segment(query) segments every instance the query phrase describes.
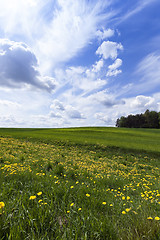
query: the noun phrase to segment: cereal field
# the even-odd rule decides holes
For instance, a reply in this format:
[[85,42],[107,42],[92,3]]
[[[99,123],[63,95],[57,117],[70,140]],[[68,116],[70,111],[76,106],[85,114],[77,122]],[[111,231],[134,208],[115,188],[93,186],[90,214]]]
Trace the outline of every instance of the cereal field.
[[154,148],[147,152],[147,149],[142,151],[131,149],[113,146],[108,146],[104,144],[83,143],[75,140],[71,142],[68,140],[59,141],[54,138],[50,142],[47,136],[32,139],[32,133],[26,137],[23,134],[15,136],[10,129],[10,136],[2,130],[0,140],[0,240],[9,239],[18,240],[27,239],[42,240],[53,239],[88,239],[120,239],[124,240],[147,239],[160,239],[160,162],[159,153]]

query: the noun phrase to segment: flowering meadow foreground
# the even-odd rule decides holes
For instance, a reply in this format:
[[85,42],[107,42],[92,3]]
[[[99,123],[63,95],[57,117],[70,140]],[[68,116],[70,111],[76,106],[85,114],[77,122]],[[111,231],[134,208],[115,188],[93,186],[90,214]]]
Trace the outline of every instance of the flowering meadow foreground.
[[19,139],[1,136],[0,141],[0,233],[0,240],[8,239],[17,240],[33,239],[36,240],[45,239],[66,239],[70,240],[75,239],[100,239],[104,240],[111,239],[133,240],[142,239],[160,239],[160,167],[159,157],[152,156],[151,154],[125,151],[121,149],[95,145],[82,145],[59,143],[52,144],[24,139]]

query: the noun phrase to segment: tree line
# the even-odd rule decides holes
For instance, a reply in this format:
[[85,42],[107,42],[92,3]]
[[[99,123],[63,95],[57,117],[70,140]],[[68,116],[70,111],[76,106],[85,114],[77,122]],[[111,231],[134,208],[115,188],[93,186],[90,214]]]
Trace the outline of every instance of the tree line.
[[117,119],[116,124],[117,127],[135,128],[160,128],[160,112],[146,110],[145,113],[138,114],[134,115],[129,115],[126,117],[123,116]]

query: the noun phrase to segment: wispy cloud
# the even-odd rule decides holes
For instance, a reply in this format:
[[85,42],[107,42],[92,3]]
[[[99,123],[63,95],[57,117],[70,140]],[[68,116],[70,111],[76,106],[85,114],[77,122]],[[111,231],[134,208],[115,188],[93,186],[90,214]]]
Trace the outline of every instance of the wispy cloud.
[[118,24],[122,23],[124,21],[133,16],[144,9],[146,7],[151,4],[152,4],[157,1],[159,0],[140,0],[142,1],[137,1],[137,4],[133,7],[135,8],[133,8],[123,15],[124,16],[119,19],[118,20]]

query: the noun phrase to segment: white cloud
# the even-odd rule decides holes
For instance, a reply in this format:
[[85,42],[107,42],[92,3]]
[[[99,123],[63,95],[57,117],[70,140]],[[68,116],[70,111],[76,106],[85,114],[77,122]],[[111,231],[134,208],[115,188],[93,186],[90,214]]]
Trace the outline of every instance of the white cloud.
[[117,68],[119,68],[122,64],[122,60],[118,58],[117,58],[113,64],[108,66],[109,69],[106,76],[116,76],[122,72],[122,70],[118,70]]
[[110,29],[105,29],[99,30],[96,32],[96,36],[97,36],[99,40],[103,40],[111,37],[114,35],[114,30],[113,30],[109,28]]
[[67,113],[69,117],[69,118],[74,119],[84,119],[85,117],[80,113],[81,112],[76,109],[70,106],[68,106],[67,109]]
[[124,14],[124,15],[119,21],[120,24],[122,22],[133,16],[144,9],[146,7],[151,4],[154,4],[152,3],[158,1],[156,0],[140,0],[142,1],[138,1],[136,6],[131,10]]
[[66,110],[65,109],[65,108],[62,102],[61,103],[58,99],[54,99],[56,100],[53,100],[53,102],[50,106],[50,108],[54,110],[55,109],[62,111]]
[[[48,91],[55,88],[55,83],[48,78],[46,79],[42,77],[41,77],[40,73],[38,69],[38,62],[36,57],[29,47],[25,44],[21,42],[9,41],[11,40],[5,39],[0,39],[0,48],[1,52],[0,57],[0,82],[1,86],[13,88],[34,87],[41,89],[47,90]],[[41,81],[42,78],[45,81]]]
[[121,43],[118,43],[110,41],[104,41],[98,49],[97,48],[96,54],[102,56],[103,56],[104,59],[109,59],[107,58],[116,59],[118,54],[118,50],[123,50],[123,47]]
[[99,72],[102,68],[104,66],[104,62],[103,59],[100,59],[100,60],[96,62],[93,66],[92,71],[95,72]]
[[7,100],[0,100],[0,108],[3,107],[11,108],[9,107],[13,108],[18,109],[16,108],[21,108],[21,104],[17,103],[18,102],[14,102]]
[[140,95],[138,96],[137,96],[132,100],[131,105],[130,103],[131,108],[137,108],[144,109],[144,110],[148,108],[153,107],[155,103],[155,99],[153,97]]
[[[44,59],[40,63],[43,67],[44,71],[51,66],[54,66],[62,62],[69,60],[75,56],[81,49],[87,45],[91,39],[95,37],[98,25],[101,21],[105,19],[110,19],[113,15],[113,11],[105,14],[101,14],[102,10],[110,4],[109,0],[105,2],[100,0],[96,2],[82,0],[80,1],[67,0],[67,1],[58,0],[59,8],[55,11],[51,21],[47,24],[44,33],[42,37],[37,41],[35,46],[37,54],[41,60]],[[45,60],[47,63],[45,66],[43,63]]]

